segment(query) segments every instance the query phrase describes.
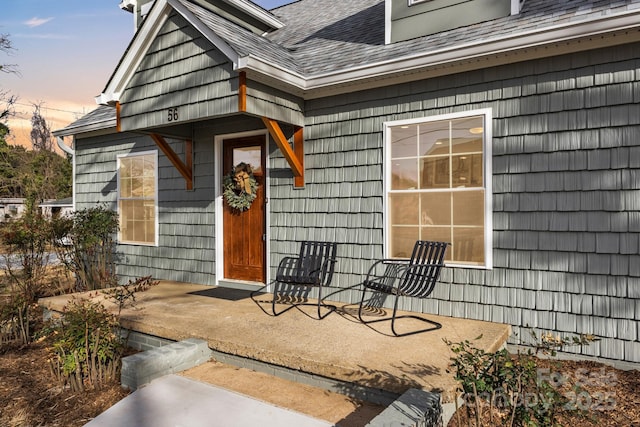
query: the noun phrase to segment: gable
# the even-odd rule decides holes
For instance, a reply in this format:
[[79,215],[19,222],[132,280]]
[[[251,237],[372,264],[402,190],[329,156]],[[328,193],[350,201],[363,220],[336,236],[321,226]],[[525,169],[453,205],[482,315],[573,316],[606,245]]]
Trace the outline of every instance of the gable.
[[222,116],[238,112],[238,94],[239,80],[238,73],[234,71],[232,61],[206,39],[181,16],[174,12],[168,18],[149,47],[140,64],[121,95],[120,104],[120,124],[123,131],[155,127],[165,125],[169,122],[176,124],[198,120],[209,117]]

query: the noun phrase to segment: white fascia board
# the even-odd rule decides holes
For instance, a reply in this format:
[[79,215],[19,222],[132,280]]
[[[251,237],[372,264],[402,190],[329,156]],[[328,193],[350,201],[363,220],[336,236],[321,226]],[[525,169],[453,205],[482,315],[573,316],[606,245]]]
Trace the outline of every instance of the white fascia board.
[[104,92],[99,95],[95,98],[97,103],[105,105],[119,101],[119,97],[134,74],[158,32],[168,17],[171,8],[168,4],[168,0],[156,0],[149,14],[145,20],[142,26],[136,34],[126,53],[117,67]]
[[235,68],[238,71],[247,70],[251,70],[261,74],[275,77],[286,86],[290,86],[299,90],[304,90],[307,85],[307,80],[303,75],[265,61],[253,55],[248,55],[239,58],[238,62]]
[[117,124],[115,117],[114,119],[110,119],[92,123],[85,125],[73,127],[68,127],[64,129],[51,132],[56,137],[74,136],[88,133],[92,132],[105,131],[109,129],[115,129]]
[[110,93],[104,92],[94,98],[97,105],[112,105],[119,100],[120,96],[120,93]]
[[172,7],[181,15],[208,40],[230,60],[233,64],[234,68],[238,67],[239,55],[235,50],[213,31],[200,20],[196,17],[185,7],[177,0],[167,0],[169,5]]
[[298,94],[303,94],[330,88],[337,85],[353,84],[377,78],[385,78],[412,71],[416,72],[436,67],[440,67],[489,56],[501,55],[506,53],[589,37],[597,36],[616,31],[640,28],[640,12],[637,11],[575,23],[561,24],[511,36],[453,46],[434,51],[366,65],[307,77],[274,65],[251,55],[240,58],[237,68],[251,70],[277,80]]
[[284,27],[284,24],[273,15],[267,11],[259,7],[252,3],[245,0],[223,0],[227,3],[243,11],[254,18],[270,26],[275,29],[278,29]]

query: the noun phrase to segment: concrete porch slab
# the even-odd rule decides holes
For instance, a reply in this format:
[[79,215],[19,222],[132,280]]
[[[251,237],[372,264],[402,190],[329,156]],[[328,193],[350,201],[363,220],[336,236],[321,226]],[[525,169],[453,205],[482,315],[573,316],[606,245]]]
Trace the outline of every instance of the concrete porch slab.
[[[441,329],[401,338],[391,336],[388,322],[377,323],[371,327],[361,324],[354,316],[352,305],[337,303],[338,311],[321,320],[311,319],[312,307],[291,310],[277,317],[266,315],[249,296],[249,291],[174,282],[162,281],[159,285],[136,295],[136,305],[122,310],[122,325],[135,331],[177,341],[192,338],[205,339],[212,350],[333,379],[399,394],[411,388],[442,392],[444,402],[452,401],[456,384],[452,375],[446,372],[452,355],[444,339],[454,342],[469,340],[477,347],[489,351],[497,350],[505,343],[510,331],[509,325],[431,315],[424,316],[443,325]],[[40,300],[42,305],[53,311],[62,311],[70,296],[59,296]],[[270,297],[266,295],[262,299],[266,305]],[[410,320],[406,320],[406,327],[411,328]]]

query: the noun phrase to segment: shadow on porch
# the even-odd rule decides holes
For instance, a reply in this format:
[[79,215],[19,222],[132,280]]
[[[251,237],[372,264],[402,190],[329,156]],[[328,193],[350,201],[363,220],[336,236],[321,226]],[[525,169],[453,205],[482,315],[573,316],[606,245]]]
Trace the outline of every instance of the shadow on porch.
[[[359,323],[353,306],[337,302],[338,310],[322,320],[314,320],[305,310],[314,311],[312,307],[291,310],[278,317],[266,315],[249,296],[249,291],[166,281],[162,281],[159,285],[136,295],[135,306],[125,308],[122,313],[122,326],[137,332],[176,341],[191,338],[199,338],[207,341],[217,358],[221,356],[254,361],[277,370],[282,368],[290,372],[302,372],[311,376],[395,394],[400,394],[410,388],[442,392],[444,402],[451,401],[455,387],[453,376],[446,372],[452,354],[442,339],[454,342],[472,340],[476,346],[487,351],[497,350],[506,340],[510,332],[508,325],[430,315],[425,316],[443,325],[440,329],[411,336],[398,338],[388,335],[388,324],[384,323],[371,327]],[[41,304],[50,310],[60,312],[68,300],[68,295],[42,299]],[[258,299],[270,302],[271,294],[263,294]]]

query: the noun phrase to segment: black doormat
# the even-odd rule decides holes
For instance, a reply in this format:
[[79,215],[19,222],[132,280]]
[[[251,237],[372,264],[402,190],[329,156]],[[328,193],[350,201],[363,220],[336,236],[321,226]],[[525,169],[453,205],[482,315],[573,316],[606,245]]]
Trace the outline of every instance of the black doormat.
[[228,288],[218,287],[214,288],[202,290],[191,292],[188,294],[202,296],[227,300],[236,301],[249,298],[250,296],[250,291]]

